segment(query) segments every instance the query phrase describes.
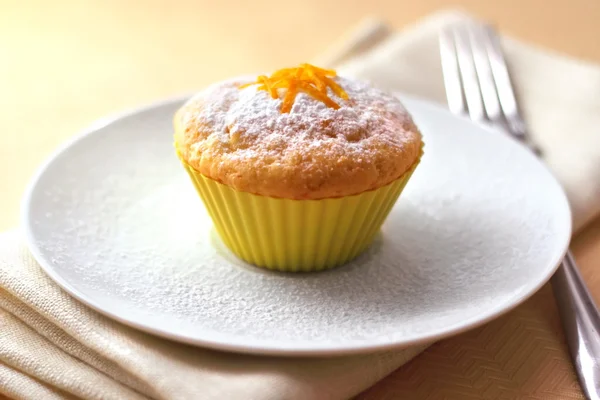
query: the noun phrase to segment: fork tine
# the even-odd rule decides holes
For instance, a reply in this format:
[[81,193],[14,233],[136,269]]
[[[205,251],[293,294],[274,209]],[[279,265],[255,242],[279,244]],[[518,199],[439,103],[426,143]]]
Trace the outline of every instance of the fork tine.
[[457,51],[459,69],[462,81],[470,118],[476,122],[483,122],[486,118],[482,102],[479,82],[476,71],[473,58],[472,50],[469,42],[468,33],[463,27],[455,27],[453,32]]
[[500,42],[499,38],[492,26],[485,24],[472,23],[461,26],[451,26],[442,30],[439,36],[440,52],[445,86],[450,110],[456,114],[468,114],[475,123],[488,122],[500,129],[504,130],[523,143],[537,155],[541,154],[541,150],[531,142],[524,122],[521,116]]
[[525,125],[520,115],[507,65],[505,60],[504,55],[498,36],[495,31],[491,26],[487,25],[482,28],[486,44],[487,52],[493,76],[496,86],[501,109],[506,119],[509,129],[513,135],[522,140],[528,139],[526,134]]
[[467,29],[476,71],[478,78],[485,111],[489,120],[495,124],[501,124],[503,120],[502,112],[498,98],[497,88],[495,83],[492,69],[488,55],[489,39],[485,30],[480,24],[469,24]]
[[443,28],[440,33],[439,40],[441,63],[445,87],[448,106],[450,110],[453,114],[466,114],[467,110],[465,100],[463,94],[461,81],[453,33],[451,29],[447,28]]

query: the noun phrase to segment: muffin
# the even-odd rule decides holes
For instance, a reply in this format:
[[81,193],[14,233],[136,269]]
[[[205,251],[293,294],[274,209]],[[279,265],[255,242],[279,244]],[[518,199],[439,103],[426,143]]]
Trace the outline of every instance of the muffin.
[[369,246],[419,162],[423,145],[421,135],[408,112],[396,97],[362,82],[338,76],[334,71],[303,64],[296,68],[286,68],[267,76],[237,78],[214,84],[190,99],[176,114],[174,119],[176,151],[206,207],[223,242],[237,256],[250,264],[280,271],[317,271],[343,264],[357,256]]

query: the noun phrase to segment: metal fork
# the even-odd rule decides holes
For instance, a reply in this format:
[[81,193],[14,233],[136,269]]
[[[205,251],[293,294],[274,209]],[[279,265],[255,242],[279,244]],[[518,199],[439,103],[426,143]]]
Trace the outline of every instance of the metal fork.
[[[444,28],[439,36],[441,59],[448,104],[451,111],[456,114],[467,115],[475,122],[491,125],[501,129],[519,140],[533,151],[539,153],[531,141],[520,113],[498,36],[491,26],[477,23],[469,23]],[[572,360],[579,380],[587,399],[600,400],[600,314],[579,272],[571,252],[569,250],[551,281]]]

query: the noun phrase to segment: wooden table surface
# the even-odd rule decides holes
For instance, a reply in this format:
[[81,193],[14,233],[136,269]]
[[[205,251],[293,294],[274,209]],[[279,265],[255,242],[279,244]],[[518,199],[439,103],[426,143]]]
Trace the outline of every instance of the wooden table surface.
[[[0,230],[17,226],[19,203],[25,186],[38,165],[62,142],[99,117],[163,97],[193,91],[213,81],[240,73],[267,70],[312,59],[367,14],[382,16],[397,28],[439,9],[457,5],[479,17],[495,22],[503,32],[558,51],[600,63],[600,0],[504,0],[500,2],[479,0],[367,0],[305,0],[297,2],[267,1],[151,0],[146,1],[94,0],[76,1],[0,0]],[[389,398],[389,386],[414,375],[427,377],[428,362],[438,365],[433,384],[454,386],[475,380],[480,371],[469,371],[469,365],[453,365],[457,356],[452,349],[478,335],[491,335],[501,321],[439,344],[391,378],[363,396],[370,399]],[[573,390],[556,394],[539,389],[548,372],[539,363],[527,364],[528,371],[524,378],[511,381],[502,393],[522,393],[522,398],[580,398],[568,363],[562,362],[565,378]],[[600,298],[600,275],[593,276],[593,267],[600,264],[600,220],[575,239],[574,249],[585,275],[594,284],[594,294]],[[560,332],[553,304],[539,303],[547,288],[515,312],[528,312],[526,307],[546,307],[550,316],[547,322],[554,331]],[[495,359],[494,348],[481,343],[471,349],[475,357]],[[551,350],[565,359],[564,338],[557,332]],[[507,376],[515,373],[509,361],[496,360],[494,367]],[[460,376],[443,375],[439,368],[444,362]],[[397,392],[418,393],[405,385]]]

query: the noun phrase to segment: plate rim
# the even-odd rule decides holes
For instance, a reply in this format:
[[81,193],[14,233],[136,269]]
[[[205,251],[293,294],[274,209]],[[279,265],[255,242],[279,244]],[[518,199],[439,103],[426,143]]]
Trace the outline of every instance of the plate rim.
[[[30,211],[34,191],[47,170],[61,155],[75,144],[105,127],[121,119],[152,109],[182,103],[191,97],[191,94],[175,96],[152,102],[104,117],[97,120],[55,149],[37,169],[27,186],[21,202],[20,220],[27,247],[46,275],[76,300],[104,316],[140,331],[177,342],[211,349],[237,353],[272,356],[315,357],[313,356],[338,356],[370,353],[401,349],[426,344],[431,344],[441,339],[457,335],[485,324],[511,311],[528,299],[546,284],[559,267],[568,249],[572,233],[572,218],[570,206],[563,187],[545,164],[532,154],[527,156],[533,157],[548,174],[560,190],[560,201],[565,204],[562,239],[565,244],[556,254],[547,273],[536,280],[536,284],[528,287],[518,296],[495,307],[489,309],[483,314],[450,326],[435,333],[401,340],[390,340],[384,343],[366,343],[362,341],[353,342],[334,347],[330,344],[317,344],[308,349],[303,347],[294,349],[275,346],[268,347],[250,344],[228,343],[224,341],[197,338],[174,333],[126,318],[105,309],[92,298],[78,290],[59,274],[46,259],[38,246],[31,226]],[[403,101],[417,103],[426,108],[433,108],[454,118],[472,123],[467,117],[452,114],[439,103],[416,96],[396,91],[392,92]],[[488,126],[473,124],[483,131],[493,132],[521,147],[521,151],[528,151],[513,138],[505,135]]]

